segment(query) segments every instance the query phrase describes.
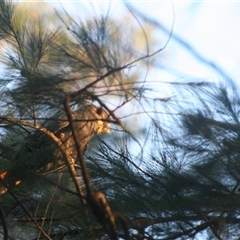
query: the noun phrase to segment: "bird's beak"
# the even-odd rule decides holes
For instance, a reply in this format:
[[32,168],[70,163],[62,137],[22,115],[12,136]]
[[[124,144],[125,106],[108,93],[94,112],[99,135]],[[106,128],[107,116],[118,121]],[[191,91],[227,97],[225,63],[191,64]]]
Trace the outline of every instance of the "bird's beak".
[[107,122],[99,120],[98,119],[98,124],[99,128],[97,130],[97,134],[101,134],[104,133],[109,134],[111,131],[111,124]]

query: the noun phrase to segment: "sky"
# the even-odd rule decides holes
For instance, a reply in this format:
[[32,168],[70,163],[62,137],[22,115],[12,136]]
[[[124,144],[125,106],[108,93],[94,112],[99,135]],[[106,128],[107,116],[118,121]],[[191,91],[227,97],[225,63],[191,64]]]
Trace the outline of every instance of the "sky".
[[[227,73],[227,75],[237,81],[240,73],[239,63],[240,49],[238,46],[240,41],[240,27],[239,23],[240,9],[240,2],[222,1],[181,1],[173,1],[172,3],[168,2],[148,3],[133,3],[132,5],[153,19],[162,23],[169,28],[170,28],[174,18],[173,34],[182,39],[192,46],[199,54],[207,60],[217,64],[221,70]],[[176,70],[183,73],[182,76],[187,75],[202,79],[216,79],[221,78],[221,76],[201,62],[197,61],[183,46],[173,39],[172,39],[166,49],[169,52],[170,56],[166,61],[166,65],[170,66]]]
[[[62,6],[74,15],[78,16],[91,15],[95,13],[100,14],[109,10],[110,16],[122,21],[122,17],[128,10],[125,4],[127,4],[147,17],[163,25],[169,31],[165,34],[160,27],[156,32],[156,47],[162,48],[168,39],[170,30],[173,25],[173,35],[163,52],[160,53],[158,59],[160,67],[155,68],[149,72],[147,77],[149,81],[158,82],[154,87],[160,90],[167,95],[170,91],[167,85],[162,84],[162,82],[177,81],[187,81],[191,82],[200,81],[206,81],[217,82],[231,78],[239,87],[240,66],[239,68],[240,58],[240,50],[239,46],[240,40],[240,27],[239,23],[240,9],[240,1],[139,1],[134,0],[126,2],[114,0],[110,1],[106,0],[102,1],[89,1],[61,1]],[[198,58],[181,43],[181,41],[191,46]],[[50,1],[53,6],[60,6],[59,1]],[[209,62],[214,65],[217,70],[210,66]]]
[[[174,20],[173,33],[182,39],[192,46],[202,57],[217,64],[222,71],[226,72],[228,76],[237,81],[240,74],[239,60],[240,52],[239,44],[240,42],[240,27],[239,23],[240,9],[240,1],[147,1],[126,1],[126,3],[150,18],[162,24],[170,29]],[[171,39],[166,49],[164,50],[167,54],[164,65],[179,72],[179,76],[187,76],[202,79],[219,79],[222,77],[206,65],[194,58],[183,46],[173,39]],[[76,6],[80,5],[87,9],[94,7],[95,11],[105,11],[110,7],[110,16],[121,19],[121,15],[127,10],[123,3],[115,0],[109,1],[74,1],[62,2],[63,6],[71,11],[76,12]],[[168,36],[162,36],[159,30],[159,42],[164,42]],[[172,77],[166,73],[165,78],[174,79],[174,74]]]

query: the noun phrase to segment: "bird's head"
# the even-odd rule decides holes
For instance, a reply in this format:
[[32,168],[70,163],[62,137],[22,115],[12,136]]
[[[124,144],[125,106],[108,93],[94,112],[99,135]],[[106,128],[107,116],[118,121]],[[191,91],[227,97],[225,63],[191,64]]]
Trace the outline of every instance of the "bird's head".
[[98,107],[94,105],[88,105],[87,107],[87,111],[84,113],[88,112],[89,113],[84,116],[88,116],[88,118],[89,122],[93,121],[93,123],[91,124],[93,128],[93,131],[97,134],[105,134],[103,133],[109,134],[111,130],[111,125],[109,121],[109,115],[102,107]]

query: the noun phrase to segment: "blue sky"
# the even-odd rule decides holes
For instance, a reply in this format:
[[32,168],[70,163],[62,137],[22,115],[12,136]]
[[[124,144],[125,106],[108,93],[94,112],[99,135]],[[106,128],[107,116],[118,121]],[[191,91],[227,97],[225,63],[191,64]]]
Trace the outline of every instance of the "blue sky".
[[[240,73],[239,62],[240,50],[239,46],[240,40],[240,28],[239,24],[240,8],[240,2],[222,1],[189,1],[187,2],[173,1],[173,3],[168,2],[148,3],[134,3],[133,5],[145,14],[154,19],[162,23],[170,28],[173,20],[173,10],[175,15],[174,34],[181,38],[191,45],[199,53],[205,58],[215,63],[231,77],[237,81]],[[166,63],[173,68],[178,70],[183,73],[197,78],[216,79],[221,77],[205,65],[198,61],[179,44],[173,40],[169,44],[166,50],[170,53],[170,58],[166,59]]]

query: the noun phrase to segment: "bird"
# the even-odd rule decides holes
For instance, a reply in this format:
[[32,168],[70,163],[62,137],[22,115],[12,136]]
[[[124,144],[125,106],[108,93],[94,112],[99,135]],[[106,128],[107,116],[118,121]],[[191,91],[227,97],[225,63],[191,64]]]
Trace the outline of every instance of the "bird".
[[[59,169],[60,168],[65,166],[64,158],[58,145],[48,136],[43,132],[39,130],[35,130],[31,134],[27,136],[16,158],[12,168],[1,173],[0,174],[0,197],[9,190],[20,184],[26,177],[28,172],[34,172],[40,174],[47,174]],[[43,127],[55,135],[61,142],[66,154],[76,161],[77,156],[77,152],[72,134],[72,128],[76,131],[81,150],[84,153],[90,140],[97,134],[109,134],[111,130],[111,126],[108,112],[101,107],[91,104],[83,104],[76,110],[71,112],[73,122],[73,126],[71,126],[66,115],[66,114],[57,113],[43,123]]]

